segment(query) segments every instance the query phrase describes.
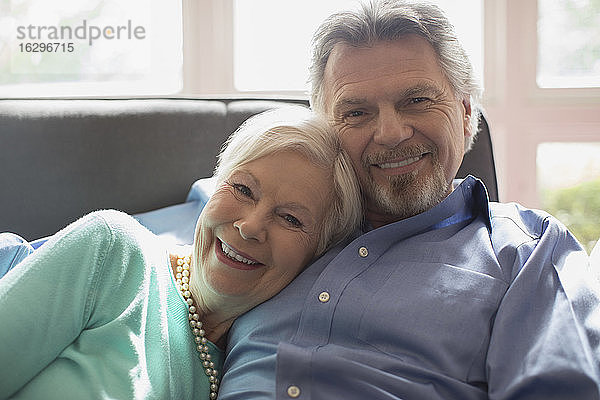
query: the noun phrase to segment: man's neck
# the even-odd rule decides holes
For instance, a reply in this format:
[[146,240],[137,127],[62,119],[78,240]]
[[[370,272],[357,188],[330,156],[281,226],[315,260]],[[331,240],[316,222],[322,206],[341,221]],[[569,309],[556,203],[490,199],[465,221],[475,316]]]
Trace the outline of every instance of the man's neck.
[[[410,215],[397,215],[389,213],[383,212],[381,210],[373,209],[368,207],[365,211],[365,218],[368,223],[372,229],[376,229],[380,227],[406,219],[419,214],[428,210],[423,210],[418,213]],[[447,197],[455,188],[453,183],[450,183],[450,190],[446,196]]]
[[385,213],[381,213],[376,211],[370,210],[366,210],[365,214],[366,220],[369,224],[372,229],[375,229],[391,223],[397,222],[403,219],[403,218],[393,215]]

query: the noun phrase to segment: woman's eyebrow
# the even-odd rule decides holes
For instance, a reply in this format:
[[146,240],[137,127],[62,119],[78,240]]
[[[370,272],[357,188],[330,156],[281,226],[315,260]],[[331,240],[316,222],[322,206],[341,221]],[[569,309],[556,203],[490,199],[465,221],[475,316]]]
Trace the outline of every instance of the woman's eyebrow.
[[[303,222],[306,223],[310,222],[313,223],[316,221],[316,217],[314,216],[312,211],[307,207],[300,203],[294,202],[290,202],[288,203],[284,203],[279,207],[287,209],[293,212],[301,214],[300,217],[303,218]],[[310,221],[307,221],[306,218],[310,219]]]

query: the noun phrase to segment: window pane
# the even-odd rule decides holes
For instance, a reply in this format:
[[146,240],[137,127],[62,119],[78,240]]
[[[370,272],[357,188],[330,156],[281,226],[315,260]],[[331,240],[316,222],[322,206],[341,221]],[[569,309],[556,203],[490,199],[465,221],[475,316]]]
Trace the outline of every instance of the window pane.
[[600,236],[600,181],[600,143],[543,143],[538,146],[537,159],[538,190],[543,208],[563,222],[586,248],[589,253]]
[[[310,42],[312,35],[320,23],[334,11],[358,7],[359,2],[355,0],[306,0],[297,2],[277,0],[234,0],[234,85],[238,91],[283,91],[288,90],[305,91],[308,87],[308,63],[310,55]],[[483,28],[482,23],[482,0],[445,0],[435,2],[447,12],[450,19],[455,25],[458,34],[470,57],[479,76],[483,70],[482,53]]]
[[600,0],[538,0],[538,55],[537,78],[538,86],[546,88],[559,88],[596,87],[600,86]]
[[178,1],[163,1],[131,0],[127,1],[103,0],[11,0],[0,2],[0,96],[5,97],[85,95],[112,95],[161,94],[177,92],[181,86],[182,47],[181,42],[181,10]]

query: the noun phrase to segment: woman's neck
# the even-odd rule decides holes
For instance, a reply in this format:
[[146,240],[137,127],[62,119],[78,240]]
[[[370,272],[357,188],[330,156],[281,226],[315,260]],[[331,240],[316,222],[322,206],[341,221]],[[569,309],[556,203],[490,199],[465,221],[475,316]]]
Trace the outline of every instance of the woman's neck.
[[[235,318],[225,315],[219,310],[213,310],[205,304],[201,294],[196,294],[192,292],[192,298],[204,330],[206,338],[223,350],[226,344],[227,334]],[[177,277],[177,263],[178,257],[182,256],[189,255],[190,249],[182,246],[176,248],[170,252],[169,257],[173,276]]]

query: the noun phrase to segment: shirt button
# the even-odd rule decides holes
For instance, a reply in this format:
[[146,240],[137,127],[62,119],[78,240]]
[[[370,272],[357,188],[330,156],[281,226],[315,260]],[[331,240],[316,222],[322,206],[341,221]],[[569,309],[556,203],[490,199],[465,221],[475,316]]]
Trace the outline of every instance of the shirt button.
[[320,302],[325,303],[329,301],[330,297],[329,293],[324,291],[325,292],[320,293],[318,297]]
[[363,258],[368,256],[368,249],[365,247],[360,247],[358,253],[359,251],[359,255]]
[[287,392],[288,396],[292,398],[296,398],[300,396],[300,388],[294,385],[288,387]]

